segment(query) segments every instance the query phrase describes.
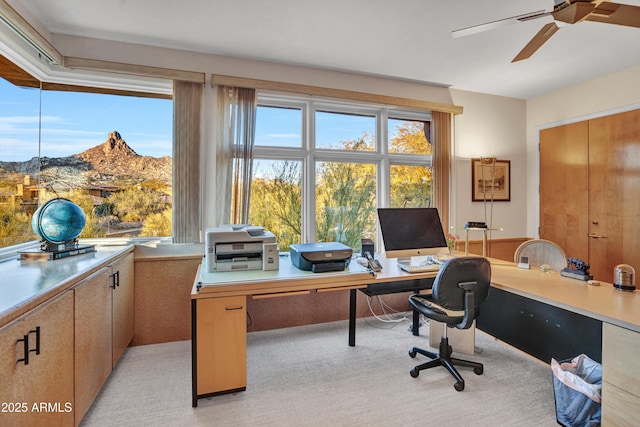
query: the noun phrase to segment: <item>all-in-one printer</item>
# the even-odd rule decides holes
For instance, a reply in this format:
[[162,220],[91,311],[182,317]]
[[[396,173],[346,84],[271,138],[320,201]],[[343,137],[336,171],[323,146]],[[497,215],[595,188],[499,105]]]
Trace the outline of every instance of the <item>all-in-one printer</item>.
[[219,227],[207,228],[205,239],[205,263],[207,272],[215,272],[245,270],[279,270],[279,255],[275,236],[261,227],[244,224],[242,225],[224,225]]
[[290,247],[290,255],[292,264],[299,269],[315,272],[344,271],[349,264],[353,252],[351,248],[339,242],[324,242],[321,243],[292,244]]

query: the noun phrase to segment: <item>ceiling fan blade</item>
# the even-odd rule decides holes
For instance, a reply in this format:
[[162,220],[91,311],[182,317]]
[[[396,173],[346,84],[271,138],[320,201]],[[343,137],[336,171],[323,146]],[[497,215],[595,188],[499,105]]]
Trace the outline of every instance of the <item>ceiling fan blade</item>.
[[551,22],[553,23],[546,24],[533,38],[518,54],[511,62],[515,62],[523,60],[528,58],[534,54],[553,34],[558,31],[559,27],[555,22]]
[[636,6],[620,4],[608,2],[603,2],[585,19],[589,21],[614,24],[640,28],[640,7]]
[[468,27],[452,31],[452,37],[454,38],[461,37],[486,31],[505,26],[520,22],[524,22],[530,20],[550,15],[552,13],[542,10],[502,19],[478,25]]

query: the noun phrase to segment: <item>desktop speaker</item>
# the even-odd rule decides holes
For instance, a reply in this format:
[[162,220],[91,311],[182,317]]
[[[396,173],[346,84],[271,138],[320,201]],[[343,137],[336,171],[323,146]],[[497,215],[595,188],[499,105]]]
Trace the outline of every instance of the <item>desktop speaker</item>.
[[374,242],[370,239],[366,238],[362,238],[364,239],[361,239],[361,256],[365,257],[365,252],[369,252],[373,258],[374,255],[375,257],[375,253]]

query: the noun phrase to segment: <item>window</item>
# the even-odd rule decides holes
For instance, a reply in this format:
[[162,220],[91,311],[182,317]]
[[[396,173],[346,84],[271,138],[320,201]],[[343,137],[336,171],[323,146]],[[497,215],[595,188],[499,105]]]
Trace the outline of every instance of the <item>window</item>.
[[350,103],[271,94],[258,94],[253,179],[250,212],[250,222],[264,227],[276,235],[280,250],[287,251],[292,243],[319,241],[338,241],[354,248],[360,248],[360,239],[364,237],[378,240],[376,208],[386,206],[432,206],[432,152],[429,140],[430,112],[401,110],[356,103]]
[[167,99],[112,95],[81,92],[53,91],[20,88],[0,78],[0,201],[0,248],[37,239],[31,228],[31,218],[39,205],[54,197],[68,198],[80,206],[87,216],[87,223],[80,237],[171,236],[171,207],[172,101]]

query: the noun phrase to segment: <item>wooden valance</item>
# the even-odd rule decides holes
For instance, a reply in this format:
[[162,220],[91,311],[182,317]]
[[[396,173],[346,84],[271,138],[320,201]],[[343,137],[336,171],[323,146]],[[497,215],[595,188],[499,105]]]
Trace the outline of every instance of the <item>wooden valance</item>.
[[213,74],[211,81],[212,86],[219,85],[259,89],[308,95],[319,96],[356,101],[369,102],[379,104],[450,113],[455,115],[462,114],[463,108],[459,106],[441,103],[418,100],[413,99],[345,90],[289,83],[271,81],[247,78]]

